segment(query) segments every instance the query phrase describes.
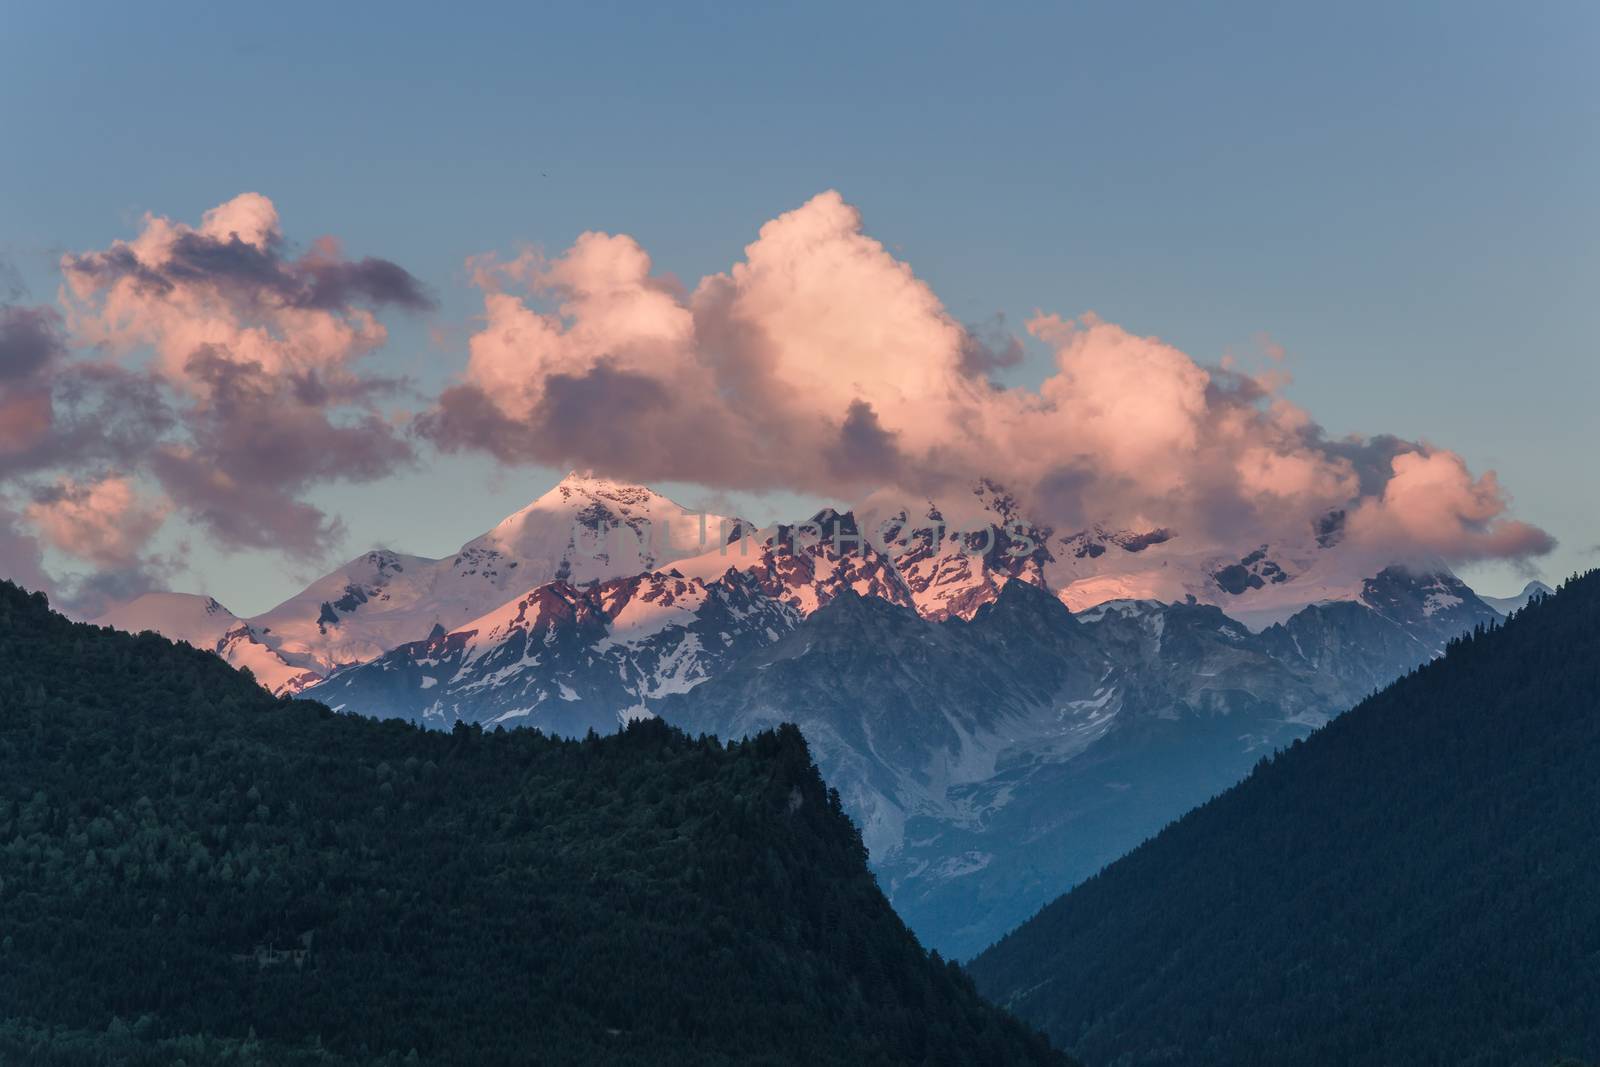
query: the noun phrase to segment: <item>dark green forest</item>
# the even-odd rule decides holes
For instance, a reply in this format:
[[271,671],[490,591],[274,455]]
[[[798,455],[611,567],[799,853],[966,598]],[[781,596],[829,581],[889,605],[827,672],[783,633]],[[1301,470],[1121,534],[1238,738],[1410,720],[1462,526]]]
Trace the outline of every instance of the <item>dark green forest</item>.
[[1458,639],[1443,658],[1416,671],[1260,766],[1249,778],[1055,902],[971,964],[980,988],[1093,1065],[1541,1065],[1563,1058],[1600,1059],[1600,572],[1591,572],[1497,627]]
[[963,971],[922,950],[879,893],[859,838],[791,726],[728,746],[648,720],[609,737],[556,741],[533,731],[447,733],[335,714],[319,704],[274,699],[216,657],[149,634],[134,636],[69,622],[14,585],[0,582],[0,1064],[1060,1064],[1068,1061],[976,993]]

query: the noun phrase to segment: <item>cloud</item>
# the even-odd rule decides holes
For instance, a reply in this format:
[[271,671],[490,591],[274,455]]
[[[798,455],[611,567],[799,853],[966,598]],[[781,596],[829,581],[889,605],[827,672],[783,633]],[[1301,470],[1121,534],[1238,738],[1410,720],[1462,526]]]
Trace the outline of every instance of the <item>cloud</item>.
[[43,563],[43,548],[32,533],[22,528],[18,516],[0,498],[0,577],[14,582],[31,591],[54,592],[54,584],[46,574]]
[[345,260],[335,240],[323,237],[301,256],[289,258],[275,205],[259,193],[245,193],[205,213],[199,228],[147,214],[140,234],[132,241],[117,241],[105,250],[65,255],[60,262],[65,280],[62,294],[75,340],[123,352],[151,345],[157,354],[156,369],[176,385],[193,385],[185,370],[193,353],[204,347],[275,374],[344,372],[355,359],[384,344],[388,334],[373,313],[386,305],[421,311],[433,305],[418,281],[397,264],[379,259]]
[[1174,528],[1188,545],[1236,548],[1242,539],[1320,536],[1378,556],[1441,555],[1453,560],[1531,557],[1550,550],[1549,535],[1509,516],[1509,499],[1492,472],[1474,473],[1456,452],[1394,435],[1333,439],[1285,393],[1290,381],[1282,347],[1262,337],[1252,373],[1231,356],[1210,367],[1170,344],[1092,315],[1038,311],[1023,324],[1031,346],[1049,354],[1049,371],[1033,385],[1006,385],[1025,350],[1002,317],[964,325],[913,270],[865,231],[859,211],[830,191],[764,224],[735,264],[688,287],[660,270],[633,237],[589,231],[562,253],[468,260],[484,311],[462,374],[413,421],[388,406],[410,386],[372,365],[389,335],[380,315],[428,310],[433,300],[414,276],[389,260],[347,256],[333,237],[293,246],[271,199],[248,192],[206,211],[196,225],[148,214],[133,237],[61,258],[60,308],[0,306],[0,545],[4,565],[42,579],[46,546],[98,569],[56,584],[83,603],[143,586],[176,563],[153,549],[169,511],[226,549],[267,548],[305,559],[326,556],[344,535],[340,521],[307,499],[320,485],[381,479],[416,462],[418,443],[488,453],[503,462],[571,466],[628,479],[695,483],[714,491],[790,490],[843,498],[885,486],[935,497],[987,477],[1005,484],[1037,519],[1065,532],[1094,522],[1140,530]]
[[0,306],[0,470],[4,469],[7,459],[30,451],[50,433],[55,419],[49,385],[50,374],[66,349],[60,335],[60,317],[49,307]]
[[65,477],[38,493],[23,514],[48,544],[65,553],[107,567],[122,567],[134,563],[166,518],[169,508],[164,501],[142,499],[129,479],[111,475],[86,484]]
[[1053,371],[1036,387],[1001,387],[992,375],[1019,360],[1022,347],[999,319],[975,328],[956,322],[927,284],[864,230],[858,211],[831,190],[765,224],[738,263],[688,289],[656,271],[646,250],[626,235],[586,232],[561,256],[527,252],[510,262],[475,256],[468,267],[484,294],[484,326],[471,340],[467,372],[417,424],[421,433],[445,449],[480,449],[502,460],[592,468],[618,478],[686,480],[718,489],[786,489],[842,495],[885,484],[930,493],[986,476],[1006,483],[1057,529],[1097,522],[1143,529],[1171,526],[1197,546],[1283,532],[1304,538],[1314,522],[1343,509],[1355,542],[1378,554],[1440,553],[1456,559],[1537,555],[1553,543],[1541,530],[1505,518],[1506,500],[1491,473],[1474,477],[1456,453],[1393,436],[1333,440],[1282,392],[1290,382],[1281,347],[1263,339],[1260,373],[1203,364],[1171,345],[1088,314],[1071,317],[1041,312],[1027,322],[1028,333],[1052,353]]
[[529,253],[506,265],[482,257],[469,264],[485,293],[485,327],[471,339],[467,373],[418,427],[444,448],[480,447],[505,460],[581,465],[643,480],[682,479],[725,488],[793,487],[822,491],[867,482],[882,469],[841,469],[823,458],[859,447],[869,424],[893,436],[899,449],[924,454],[941,449],[947,429],[930,422],[929,389],[950,393],[940,411],[953,415],[960,405],[993,390],[980,372],[1004,360],[943,312],[931,291],[859,229],[859,217],[834,193],[767,224],[733,271],[705,279],[692,294],[653,272],[649,256],[629,237],[586,232],[563,256],[549,259]]
[[[57,608],[79,618],[92,618],[114,603],[160,587],[180,563],[180,557],[152,554],[146,551],[171,507],[165,499],[143,495],[127,478],[112,475],[82,482],[66,476],[36,490],[20,517],[0,503],[0,574],[29,588],[48,592]],[[47,573],[44,564],[45,546],[90,565],[88,572]]]
[[[104,604],[103,590],[151,585],[151,561],[139,555],[166,513],[162,504],[138,501],[128,480],[110,476],[81,482],[66,474],[42,485],[31,484],[45,472],[88,468],[142,454],[168,425],[164,404],[149,384],[115,367],[71,362],[59,314],[47,307],[0,306],[0,474],[5,488],[29,501],[18,512],[16,500],[0,494],[0,576],[51,594],[63,609]],[[58,580],[45,571],[45,546],[94,564],[95,573]]]
[[0,382],[16,382],[36,376],[65,351],[60,334],[60,317],[53,309],[38,307],[0,306]]
[[1508,503],[1493,472],[1474,478],[1462,458],[1448,451],[1410,451],[1397,454],[1391,462],[1392,474],[1380,496],[1364,500],[1350,522],[1353,538],[1411,544],[1453,559],[1525,558],[1550,552],[1556,542],[1536,526],[1504,517]]
[[[339,521],[304,498],[320,484],[378,479],[414,460],[414,449],[397,416],[380,407],[407,384],[369,369],[366,358],[388,338],[377,314],[385,309],[426,310],[433,302],[415,277],[387,259],[346,257],[335,239],[323,237],[298,254],[292,251],[271,200],[248,192],[205,212],[199,226],[147,214],[134,238],[62,258],[61,308],[0,307],[0,471],[11,492],[7,553],[38,578],[35,548],[44,545],[98,569],[57,585],[82,602],[138,588],[176,563],[149,550],[167,512],[176,512],[225,548],[266,548],[313,559],[334,548],[343,533]],[[160,496],[141,497],[140,485],[159,487]]]
[[146,377],[114,366],[76,363],[59,367],[28,389],[9,392],[0,386],[0,414],[7,416],[0,424],[0,477],[18,480],[52,471],[84,469],[140,461],[175,424],[175,412],[161,387]]
[[905,460],[899,451],[895,434],[883,427],[870,403],[859,398],[850,404],[835,442],[824,451],[826,467],[837,476],[849,478],[867,477],[882,483],[893,485],[905,480]]
[[1004,314],[997,313],[983,323],[967,325],[961,349],[961,372],[970,377],[988,377],[998,370],[1019,365],[1024,359],[1025,353],[1022,343],[1008,328]]
[[272,548],[295,556],[314,557],[334,547],[344,532],[338,521],[298,497],[314,485],[338,480],[371,481],[390,473],[414,459],[412,447],[398,428],[370,410],[345,409],[338,394],[313,377],[273,376],[258,365],[237,363],[218,350],[203,348],[192,355],[184,372],[200,386],[200,397],[182,413],[187,440],[164,442],[152,451],[149,466],[173,500],[225,548]]

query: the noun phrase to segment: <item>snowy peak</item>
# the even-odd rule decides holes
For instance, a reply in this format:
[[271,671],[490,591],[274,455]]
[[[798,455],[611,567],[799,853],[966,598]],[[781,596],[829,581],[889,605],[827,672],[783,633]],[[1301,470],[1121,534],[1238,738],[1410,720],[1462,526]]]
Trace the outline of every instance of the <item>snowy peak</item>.
[[609,623],[609,641],[622,645],[640,645],[666,630],[702,628],[719,643],[727,644],[740,631],[753,625],[763,627],[778,619],[782,630],[790,627],[795,614],[770,599],[752,574],[731,569],[720,578],[709,582],[696,578],[687,578],[676,569],[617,580],[600,586],[601,602]]
[[581,586],[562,580],[541,585],[456,630],[402,645],[373,661],[335,673],[313,695],[339,708],[375,715],[396,715],[440,726],[458,720],[529,725],[554,733],[581,734],[588,729],[611,730],[627,720],[652,714],[650,704],[665,695],[687,691],[737,659],[777,639],[796,625],[799,614],[765,595],[751,575],[733,571],[709,582],[671,569]]
[[[1053,561],[1048,568],[1049,584],[1075,613],[1111,600],[1152,600],[1183,604],[1190,599],[1220,606],[1232,617],[1258,631],[1284,621],[1308,606],[1335,601],[1366,602],[1365,597],[1383,598],[1387,580],[1368,586],[1384,563],[1344,542],[1344,515],[1336,510],[1309,519],[1303,526],[1233,547],[1189,541],[1180,531],[1155,526],[1124,529],[1096,526],[1062,537],[1052,544]],[[1419,569],[1448,576],[1448,569],[1436,561]],[[1448,606],[1442,598],[1456,594],[1440,588],[1436,611]]]
[[911,503],[886,492],[872,495],[859,508],[866,526],[885,550],[910,592],[914,606],[923,617],[936,620],[957,617],[970,619],[985,604],[993,602],[1007,582],[1020,581],[1042,588],[1047,586],[1046,569],[1052,560],[1050,547],[1051,529],[1029,523],[1015,497],[999,484],[986,478],[973,484],[970,497],[958,497],[943,504],[929,500]]
[[1096,525],[1059,539],[1052,576],[1056,588],[1073,611],[1083,610],[1103,601],[1149,599],[1173,603],[1187,602],[1190,598],[1233,608],[1240,601],[1253,605],[1295,602],[1294,607],[1329,596],[1327,588],[1311,588],[1315,583],[1289,586],[1317,564],[1314,545],[1300,551],[1269,543],[1257,543],[1233,552],[1189,545],[1176,531],[1165,527],[1117,529]]
[[446,633],[461,630],[525,592],[559,580],[575,586],[653,571],[676,558],[697,554],[739,523],[721,516],[695,514],[653,490],[573,473],[540,497],[465,544],[448,559],[435,559],[379,549],[363,554],[251,622],[287,660],[322,673],[375,658],[400,645],[424,639],[439,626]]
[[513,633],[541,640],[546,633],[582,632],[608,649],[650,642],[657,633],[691,630],[715,614],[729,635],[774,609],[808,616],[845,591],[914,610],[926,620],[972,619],[1012,584],[1048,590],[1076,613],[1113,600],[1216,604],[1255,630],[1286,620],[1309,605],[1337,601],[1359,603],[1403,625],[1421,627],[1430,648],[1436,636],[1508,609],[1484,604],[1445,571],[1422,590],[1392,576],[1376,576],[1341,544],[1343,519],[1335,512],[1304,523],[1297,540],[1248,542],[1232,551],[1195,543],[1155,523],[1095,524],[1064,535],[1029,518],[1024,504],[999,481],[983,478],[936,501],[887,488],[845,510],[825,508],[806,521],[755,530],[739,519],[691,512],[657,491],[575,472],[444,560],[378,549],[363,553],[264,614],[242,621],[208,598],[166,594],[144,598],[105,621],[127,628],[149,628],[217,650],[227,637],[239,656],[266,660],[256,672],[286,685],[375,660],[401,647],[448,638],[461,649],[499,646]]
[[1412,668],[1443,654],[1450,641],[1475,627],[1494,623],[1501,617],[1449,571],[1391,566],[1363,582],[1359,595],[1310,605],[1262,632],[1284,660],[1301,660],[1325,680],[1339,683],[1356,692],[1369,692]]
[[747,576],[763,594],[807,616],[846,590],[909,607],[914,605],[913,595],[891,559],[878,549],[863,532],[853,512],[824,508],[802,523],[776,525],[758,532],[742,527],[734,540],[674,565],[682,573],[707,580],[723,576],[730,568]]
[[343,588],[334,591],[339,595],[322,601],[317,620],[318,631],[326,635],[328,627],[341,627],[345,617],[357,613],[365,604],[386,602],[394,599],[390,588],[403,581],[407,566],[426,565],[431,562],[415,557],[403,557],[388,550],[373,550],[347,564],[338,574],[344,579]]
[[214,652],[236,668],[248,668],[260,684],[274,693],[296,693],[319,680],[319,675],[288,663],[260,639],[253,628],[211,597],[195,594],[161,592],[144,594],[121,605],[116,605],[93,623],[135,633],[148,630],[205,651]]
[[212,597],[196,594],[169,592],[150,592],[115,606],[91,622],[95,625],[106,626],[129,632],[153,631],[173,640],[214,651],[219,638],[241,620]]
[[593,642],[604,637],[607,629],[604,608],[597,590],[593,588],[579,588],[565,581],[556,581],[538,587],[507,605],[469,624],[456,634],[467,634],[475,645],[496,644],[519,632],[529,639],[549,643],[559,636]]
[[1399,566],[1391,566],[1364,582],[1359,601],[1383,617],[1404,626],[1446,627],[1457,634],[1471,629],[1473,625],[1495,621],[1498,614],[1457,577],[1447,571],[1419,572]]
[[520,582],[560,579],[583,582],[649,571],[677,559],[698,555],[715,545],[724,544],[740,522],[727,517],[694,512],[647,487],[619,483],[573,472],[542,496],[463,547],[452,564],[459,577],[479,577],[503,588],[515,570]]
[[704,606],[707,596],[707,584],[697,579],[685,579],[678,571],[668,574],[650,573],[608,583],[602,592],[601,601],[614,638],[638,639],[693,616]]
[[426,634],[437,621],[452,624],[471,616],[463,612],[451,618],[451,605],[441,605],[433,599],[434,576],[439,562],[425,557],[407,555],[385,549],[375,549],[353,559],[274,608],[248,620],[256,633],[288,662],[322,675],[338,666],[369,659],[400,643]]

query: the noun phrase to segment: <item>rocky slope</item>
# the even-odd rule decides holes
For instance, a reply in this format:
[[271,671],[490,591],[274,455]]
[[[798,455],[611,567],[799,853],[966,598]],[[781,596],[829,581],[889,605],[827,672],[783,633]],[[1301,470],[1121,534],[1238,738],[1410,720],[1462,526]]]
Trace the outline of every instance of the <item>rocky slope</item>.
[[928,620],[907,607],[845,594],[804,620],[794,631],[693,690],[659,703],[658,713],[692,730],[736,737],[784,721],[797,723],[862,829],[877,871],[896,906],[925,940],[952,956],[972,955],[1061,890],[1092,874],[1193,805],[1235,783],[1262,756],[1305,736],[1371,690],[1375,677],[1391,678],[1433,657],[1434,641],[1401,625],[1428,621],[1433,633],[1458,632],[1494,614],[1474,598],[1443,607],[1438,577],[1390,573],[1373,583],[1373,599],[1394,617],[1362,601],[1308,610],[1285,625],[1257,635],[1212,605],[1127,601],[1104,604],[1073,617],[1057,599],[1028,582],[1009,582],[970,619]]
[[533,726],[549,733],[580,737],[590,729],[609,733],[632,719],[651,716],[651,705],[668,694],[687,690],[791,630],[800,617],[791,607],[767,595],[753,574],[732,570],[710,583],[669,569],[580,587],[564,580],[545,584],[452,631],[440,627],[428,638],[402,645],[373,660],[337,672],[308,693],[338,709],[376,716],[395,716],[447,728],[456,722]]
[[1313,737],[1263,763],[1245,780],[1048,907],[971,964],[981,988],[1093,1063],[1362,1067],[1402,1063],[1525,1065],[1592,1062],[1600,1052],[1600,973],[1591,964],[1600,944],[1600,896],[1594,889],[1600,842],[1593,831],[1600,794],[1600,572],[1590,572],[1498,627],[1453,642],[1446,655],[1355,707]]

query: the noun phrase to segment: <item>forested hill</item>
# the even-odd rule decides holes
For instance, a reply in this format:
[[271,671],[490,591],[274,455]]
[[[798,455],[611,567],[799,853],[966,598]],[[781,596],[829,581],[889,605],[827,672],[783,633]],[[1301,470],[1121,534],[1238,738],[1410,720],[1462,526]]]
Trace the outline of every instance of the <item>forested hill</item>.
[[1455,641],[1444,658],[1413,673],[1260,767],[1246,780],[1051,905],[971,964],[980,988],[1092,1064],[1370,1065],[1387,1064],[1551,1064],[1560,1056],[1600,1059],[1600,666],[1600,572],[1590,572],[1497,628]]
[[163,640],[70,623],[12,584],[0,586],[0,1064],[401,1064],[1060,1064],[1068,1061],[976,995],[961,971],[923,952],[878,891],[856,832],[822,782],[792,726],[726,747],[649,721],[607,738],[559,742],[530,731],[444,733],[334,714],[318,704],[275,700],[214,656]]

